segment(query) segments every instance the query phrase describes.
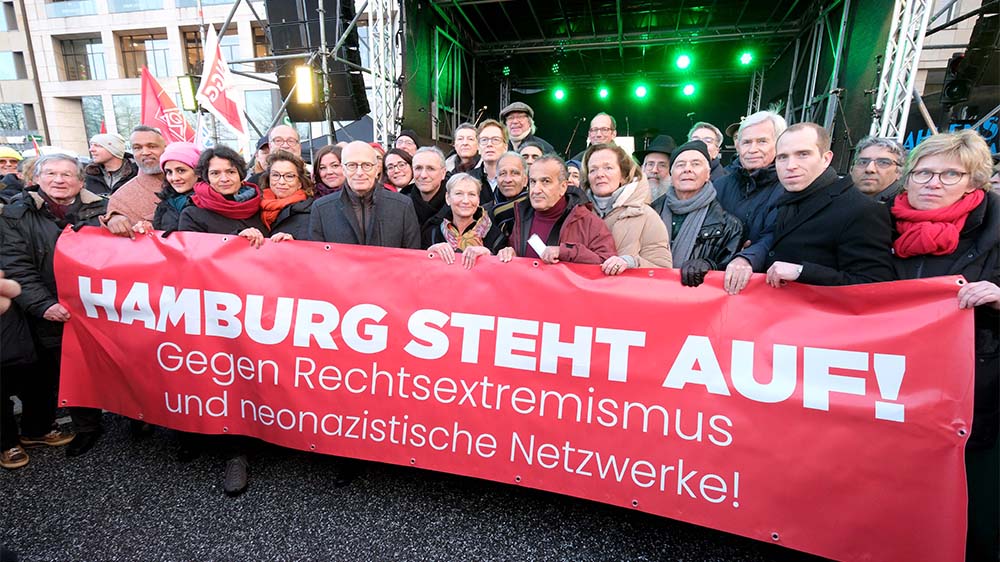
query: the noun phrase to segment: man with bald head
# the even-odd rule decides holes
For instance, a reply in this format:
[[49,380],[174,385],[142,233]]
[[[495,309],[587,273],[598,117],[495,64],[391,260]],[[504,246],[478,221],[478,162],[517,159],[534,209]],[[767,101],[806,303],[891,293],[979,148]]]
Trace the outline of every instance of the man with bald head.
[[421,247],[420,229],[412,202],[409,197],[388,190],[376,184],[380,173],[375,150],[365,142],[353,141],[343,148],[341,162],[346,178],[346,188],[315,201],[310,214],[309,228],[310,240],[361,245],[417,249]]

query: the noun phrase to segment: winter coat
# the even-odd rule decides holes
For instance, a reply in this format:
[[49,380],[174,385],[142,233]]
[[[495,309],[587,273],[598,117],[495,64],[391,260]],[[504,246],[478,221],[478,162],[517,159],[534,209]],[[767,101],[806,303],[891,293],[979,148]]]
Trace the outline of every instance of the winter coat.
[[[527,143],[538,143],[542,148],[543,154],[555,153],[555,149],[550,143],[534,134],[528,134],[518,145],[518,147],[522,146]],[[509,140],[508,145],[508,151],[518,152],[516,147],[515,149],[513,140]]]
[[650,195],[648,181],[637,169],[637,178],[626,184],[603,220],[613,235],[618,255],[632,256],[636,261],[638,267],[647,268],[653,267],[668,268],[672,267],[672,257],[670,247],[669,232],[660,217],[648,204]]
[[526,190],[522,191],[518,196],[511,200],[507,200],[498,189],[496,193],[498,201],[494,200],[482,205],[484,209],[490,216],[495,226],[508,238],[511,234],[515,220],[514,208],[517,203],[527,200],[528,195]]
[[[422,236],[422,247],[426,249],[435,244],[447,241],[441,227],[445,219],[453,223],[453,213],[451,207],[445,207],[424,225]],[[502,233],[491,217],[491,226],[483,240],[483,246],[490,250],[493,255],[497,254],[499,250],[507,246],[507,236]],[[470,227],[471,229],[486,211],[481,206],[474,216],[475,221]]]
[[721,157],[717,157],[710,162],[710,181],[712,181],[714,185],[722,178],[731,174],[732,170],[721,164]]
[[0,216],[0,238],[3,242],[3,250],[0,254],[0,267],[7,277],[21,284],[22,292],[15,300],[27,316],[41,345],[48,349],[57,349],[61,345],[62,323],[45,320],[42,315],[52,306],[58,303],[53,260],[57,240],[66,226],[99,226],[98,218],[106,211],[107,200],[86,190],[82,190],[65,220],[57,219],[47,208],[41,195],[35,192],[26,192],[4,207]]
[[[581,192],[574,190],[567,190],[566,195],[568,202],[561,224],[557,223],[545,242],[547,246],[560,246],[559,260],[574,263],[601,264],[610,257],[617,255],[614,239],[604,222],[593,212],[591,203],[585,202]],[[518,256],[525,256],[531,226],[535,211],[528,199],[515,204],[515,220],[509,243]]]
[[[725,211],[716,199],[709,204],[702,227],[699,231],[689,259],[703,259],[709,262],[713,270],[724,270],[728,264],[741,248],[744,240],[744,225],[740,220]],[[659,215],[663,210],[666,200],[665,194],[652,203],[653,210]],[[679,267],[684,264],[675,264]]]
[[886,281],[895,279],[890,261],[892,237],[888,208],[857,191],[850,176],[838,179],[832,169],[828,169],[807,190],[823,182],[827,182],[799,203],[797,212],[785,225],[779,220],[774,229],[773,245],[760,272],[765,272],[776,260],[801,265],[803,269],[797,281],[805,284],[834,286]]
[[[989,192],[983,202],[970,213],[960,234],[958,246],[954,252],[943,256],[925,255],[906,258],[892,257],[892,265],[898,279],[913,279],[947,275],[963,275],[968,282],[987,281],[1000,285],[1000,194]],[[975,374],[973,423],[968,443],[969,448],[988,448],[997,440],[1000,427],[1000,312],[987,305],[975,307]]]
[[[178,230],[180,216],[183,209],[179,211],[172,205],[165,200],[161,200],[155,210],[153,219],[151,222],[154,229],[166,232],[170,232]],[[189,198],[186,208],[194,205]]]
[[2,185],[2,189],[0,189],[0,204],[5,204],[10,202],[15,197],[23,191],[25,187],[22,180],[14,173],[5,175],[0,182]]
[[95,194],[106,196],[111,194],[136,176],[139,172],[138,167],[131,154],[125,153],[119,175],[113,185],[109,186],[106,179],[104,166],[100,164],[94,163],[89,164],[85,169],[85,188]]
[[730,174],[716,180],[712,180],[717,192],[717,200],[722,206],[724,210],[742,221],[746,228],[747,239],[754,243],[758,242],[767,228],[771,225],[769,220],[771,208],[777,198],[785,192],[778,179],[774,163],[767,167],[749,172],[737,161]]
[[399,193],[410,198],[414,208],[421,230],[429,219],[436,215],[445,205],[446,188],[443,182],[430,201],[425,201],[416,185],[412,183],[399,191]]
[[309,220],[310,212],[314,201],[312,197],[299,201],[283,208],[271,226],[270,234],[285,233],[292,235],[295,240],[309,240]]
[[315,200],[312,206],[309,222],[309,240],[349,244],[362,244],[374,246],[420,249],[420,227],[409,197],[377,187],[372,191],[372,211],[366,220],[366,239],[362,242],[360,226],[346,194],[349,187]]
[[267,237],[269,231],[260,216],[259,211],[247,219],[237,219],[229,218],[212,211],[192,205],[187,207],[181,212],[178,222],[177,230],[230,235],[237,235],[242,231],[248,228],[256,228]]

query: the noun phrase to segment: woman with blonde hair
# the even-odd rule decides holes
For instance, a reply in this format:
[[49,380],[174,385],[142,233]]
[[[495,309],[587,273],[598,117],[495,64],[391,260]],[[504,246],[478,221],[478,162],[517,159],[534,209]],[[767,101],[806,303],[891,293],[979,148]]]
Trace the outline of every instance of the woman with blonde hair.
[[926,139],[910,152],[903,171],[904,191],[895,197],[891,209],[895,230],[893,266],[899,279],[912,279],[948,275],[963,275],[967,281],[956,293],[959,308],[974,309],[975,335],[974,412],[971,430],[966,446],[966,464],[969,505],[967,560],[996,560],[1000,551],[1000,450],[997,443],[1000,430],[1000,268],[1000,196],[990,190],[991,156],[986,142],[973,129],[937,134]]

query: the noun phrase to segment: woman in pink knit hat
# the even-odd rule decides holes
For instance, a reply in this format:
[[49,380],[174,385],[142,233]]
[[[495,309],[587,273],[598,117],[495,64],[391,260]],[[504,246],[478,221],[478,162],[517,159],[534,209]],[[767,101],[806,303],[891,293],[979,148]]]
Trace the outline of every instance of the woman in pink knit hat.
[[152,229],[166,231],[176,230],[181,211],[190,204],[194,186],[198,178],[195,171],[201,152],[200,148],[189,142],[176,142],[168,145],[160,159],[160,165],[164,172],[164,183],[161,191],[157,194],[161,201],[156,208],[152,223],[145,221],[138,222],[133,228],[135,232],[144,233]]

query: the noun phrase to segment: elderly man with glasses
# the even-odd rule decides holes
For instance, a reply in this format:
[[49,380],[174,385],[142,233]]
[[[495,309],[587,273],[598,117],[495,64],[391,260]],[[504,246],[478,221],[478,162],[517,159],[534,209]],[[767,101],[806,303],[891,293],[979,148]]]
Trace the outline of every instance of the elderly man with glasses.
[[902,191],[903,183],[901,177],[902,166],[906,159],[906,150],[896,141],[892,139],[869,136],[859,141],[851,171],[851,176],[857,189],[878,202],[891,205],[894,198]]
[[542,138],[535,135],[536,131],[534,120],[534,111],[530,106],[522,102],[513,102],[504,108],[500,113],[500,119],[506,127],[508,132],[509,150],[518,151],[523,144],[529,142],[535,142],[543,148],[543,153],[550,153],[554,152],[553,146]]
[[704,142],[709,151],[711,171],[710,174],[710,179],[714,182],[725,176],[730,174],[731,170],[721,164],[721,150],[724,139],[722,132],[715,126],[707,122],[698,122],[693,125],[688,134],[688,141],[699,141]]
[[392,192],[377,185],[379,172],[376,151],[365,142],[355,141],[344,147],[342,154],[342,167],[346,176],[346,188],[315,201],[310,214],[309,229],[311,240],[340,243],[374,246],[419,249],[421,245],[420,229],[411,199],[407,196]]

